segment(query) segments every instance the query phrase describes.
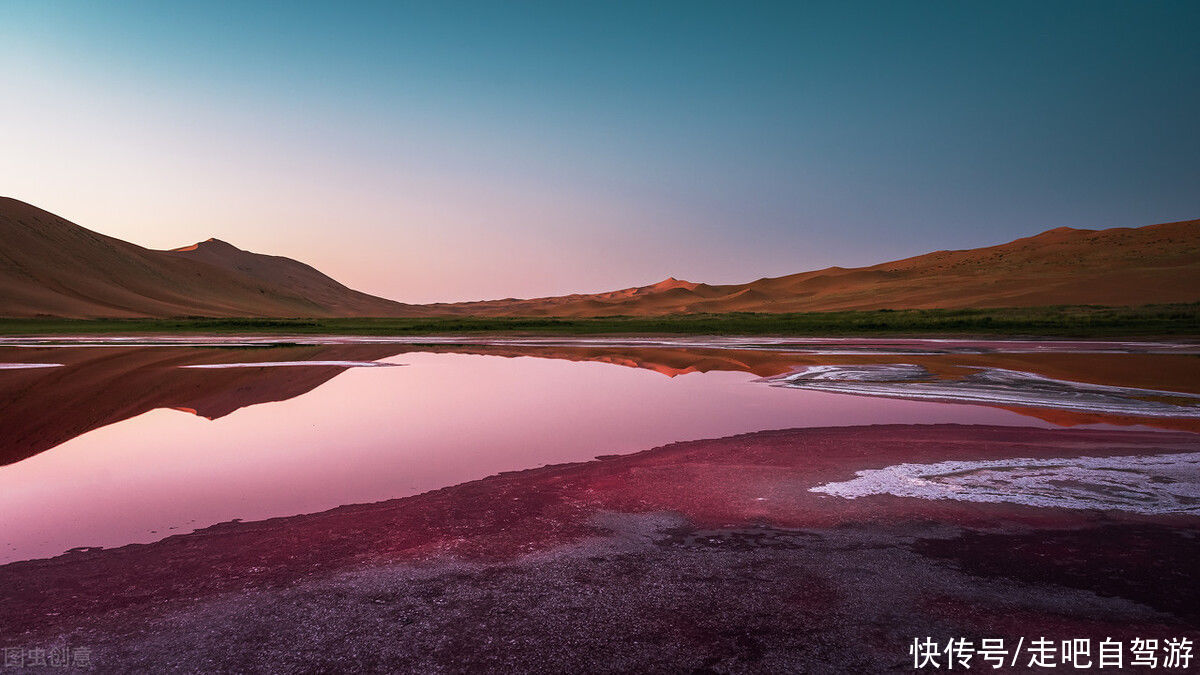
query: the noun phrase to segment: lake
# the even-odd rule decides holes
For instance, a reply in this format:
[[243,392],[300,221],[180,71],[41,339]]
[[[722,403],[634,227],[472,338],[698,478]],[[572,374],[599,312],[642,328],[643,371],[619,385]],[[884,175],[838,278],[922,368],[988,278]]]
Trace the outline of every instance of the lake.
[[[769,430],[811,427],[948,423],[1010,426],[1195,431],[1200,428],[1200,345],[1154,342],[707,338],[358,338],[181,336],[130,338],[3,338],[0,347],[0,563],[53,556],[76,547],[110,547],[154,541],[234,519],[259,520],[414,495],[506,472],[643,451],[663,444]],[[1196,469],[1183,467],[1185,483]]]

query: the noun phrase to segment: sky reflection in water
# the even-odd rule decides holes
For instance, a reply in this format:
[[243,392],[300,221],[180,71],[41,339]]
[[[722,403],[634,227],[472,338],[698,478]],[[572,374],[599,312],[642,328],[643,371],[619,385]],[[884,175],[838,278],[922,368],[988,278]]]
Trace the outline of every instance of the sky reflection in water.
[[[469,354],[409,352],[381,359],[404,368],[349,368],[309,392],[281,401],[249,405],[212,421],[183,410],[158,409],[85,433],[45,452],[0,468],[0,562],[53,555],[75,546],[110,546],[149,541],[235,518],[253,520],[405,496],[513,470],[643,450],[671,442],[790,427],[952,422],[1048,427],[1050,423],[1000,408],[867,397],[769,386],[751,372],[693,372],[670,378],[654,370],[557,359]],[[216,377],[223,369],[190,371]],[[274,360],[268,349],[260,359]]]

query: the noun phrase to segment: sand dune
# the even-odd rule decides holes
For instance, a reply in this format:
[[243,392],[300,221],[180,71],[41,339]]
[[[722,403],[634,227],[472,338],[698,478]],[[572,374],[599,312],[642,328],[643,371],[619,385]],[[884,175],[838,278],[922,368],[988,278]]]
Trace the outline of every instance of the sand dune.
[[1067,304],[1124,305],[1200,301],[1200,220],[1131,228],[1088,230],[1060,228],[997,246],[959,251],[941,251],[864,268],[836,267],[733,285],[713,285],[668,278],[656,284],[593,294],[420,305],[408,305],[354,291],[304,263],[282,257],[251,253],[214,239],[170,251],[154,251],[90,231],[47,212],[14,199],[0,198],[0,317],[148,317],[525,316],[653,316],[690,313],[751,312],[767,313],[880,309],[1010,307]]
[[168,255],[208,264],[238,276],[249,277],[263,284],[271,285],[329,310],[332,315],[376,316],[391,316],[408,313],[407,306],[353,290],[306,264],[286,257],[252,253],[217,239],[210,239],[190,246],[167,251]]
[[286,317],[393,316],[405,313],[405,305],[350,290],[306,265],[286,258],[249,253],[220,242],[210,241],[176,251],[151,250],[87,230],[50,213],[14,199],[0,197],[0,316],[94,318],[203,316],[210,317]]
[[670,278],[657,284],[598,294],[423,306],[430,312],[452,314],[546,316],[660,315],[711,312],[788,312],[891,309],[1013,307],[1071,304],[1088,304],[1117,306],[1200,301],[1200,221],[1195,220],[1142,227],[1095,230],[1060,228],[997,246],[959,251],[941,251],[867,267],[849,269],[838,267],[732,285],[697,284]]

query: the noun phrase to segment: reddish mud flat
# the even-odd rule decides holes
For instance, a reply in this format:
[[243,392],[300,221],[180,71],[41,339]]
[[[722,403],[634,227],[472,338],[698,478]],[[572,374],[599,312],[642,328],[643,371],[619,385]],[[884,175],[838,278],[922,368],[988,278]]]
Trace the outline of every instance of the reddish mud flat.
[[[436,670],[509,669],[532,671],[890,671],[911,669],[908,646],[915,637],[1017,638],[1199,637],[1200,518],[1185,504],[1172,514],[1032,506],[1018,490],[1009,501],[992,503],[873,494],[848,500],[811,489],[899,464],[1064,458],[1188,457],[1200,451],[1200,436],[1184,433],[950,425],[882,425],[774,431],[675,444],[625,456],[503,474],[402,499],[251,523],[229,523],[147,544],[88,551],[0,566],[0,633],[12,644],[86,646],[100,669],[165,671]],[[1160,488],[1179,496],[1192,487],[1147,477],[1141,499],[1156,500]]]

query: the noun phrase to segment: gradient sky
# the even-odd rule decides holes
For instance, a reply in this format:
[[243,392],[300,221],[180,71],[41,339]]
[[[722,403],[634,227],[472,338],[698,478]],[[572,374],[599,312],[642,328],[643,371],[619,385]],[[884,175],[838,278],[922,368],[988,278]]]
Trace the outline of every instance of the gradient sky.
[[154,248],[174,247],[215,236],[247,249],[296,257],[359,289],[410,302],[532,296],[607,290],[675,277],[728,284],[834,265],[862,265],[939,249],[995,244],[1061,225],[1097,228],[1200,218],[1200,2],[568,3],[252,3],[56,2],[0,0],[0,193],[27,201],[95,230]]

